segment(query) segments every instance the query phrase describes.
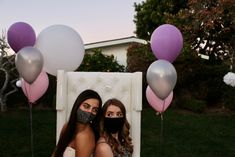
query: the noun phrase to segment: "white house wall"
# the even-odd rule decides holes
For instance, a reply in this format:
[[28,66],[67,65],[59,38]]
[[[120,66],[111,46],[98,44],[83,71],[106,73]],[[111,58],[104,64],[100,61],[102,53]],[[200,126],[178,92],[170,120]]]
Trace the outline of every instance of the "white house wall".
[[[104,47],[100,48],[103,54],[106,55],[114,55],[115,58],[120,65],[124,65],[126,68],[127,64],[127,50],[130,44],[129,42],[128,44],[114,45],[106,47]],[[89,49],[90,50],[86,50],[86,53],[91,53],[93,52]]]

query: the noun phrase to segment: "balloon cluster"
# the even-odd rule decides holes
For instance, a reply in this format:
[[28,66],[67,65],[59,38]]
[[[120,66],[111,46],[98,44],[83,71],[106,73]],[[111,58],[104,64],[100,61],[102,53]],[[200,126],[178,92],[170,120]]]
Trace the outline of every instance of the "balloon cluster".
[[46,28],[36,37],[35,31],[28,23],[22,22],[16,22],[10,26],[7,32],[7,39],[10,46],[16,54],[15,61],[16,68],[22,78],[18,81],[16,83],[17,86],[22,88],[23,91],[28,100],[31,104],[38,100],[42,95],[46,92],[49,85],[49,81],[47,73],[56,76],[57,70],[61,70],[72,71],[77,69],[81,63],[83,59],[85,50],[83,42],[79,34],[73,29],[67,26],[63,25],[53,25]]
[[147,76],[147,80],[148,86],[146,90],[146,97],[151,107],[159,113],[163,113],[169,106],[173,98],[173,90],[176,84],[177,80],[177,73],[172,63],[177,57],[180,53],[183,46],[183,38],[181,33],[178,28],[173,25],[169,24],[163,24],[154,30],[151,36],[150,43],[151,48],[154,55],[158,60],[154,61],[148,68],[146,78]]

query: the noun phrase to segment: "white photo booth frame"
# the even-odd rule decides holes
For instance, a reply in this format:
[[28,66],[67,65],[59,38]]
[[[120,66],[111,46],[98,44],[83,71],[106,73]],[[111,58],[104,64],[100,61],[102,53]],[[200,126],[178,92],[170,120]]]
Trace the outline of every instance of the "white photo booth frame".
[[141,145],[141,122],[142,100],[142,72],[127,73],[113,72],[66,72],[60,69],[57,74],[57,88],[56,103],[57,117],[56,140],[58,143],[59,136],[62,128],[70,116],[70,112],[77,96],[85,89],[92,89],[98,92],[102,99],[103,103],[108,99],[112,98],[116,98],[122,101],[126,108],[127,112],[127,118],[131,126],[131,135],[133,142],[134,148],[133,157],[140,157]]

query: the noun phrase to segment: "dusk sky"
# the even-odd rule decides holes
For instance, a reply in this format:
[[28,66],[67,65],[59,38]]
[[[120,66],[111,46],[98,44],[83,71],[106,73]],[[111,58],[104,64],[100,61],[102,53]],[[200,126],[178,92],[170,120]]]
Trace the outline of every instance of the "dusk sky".
[[134,11],[134,2],[140,3],[144,0],[0,0],[1,11],[0,16],[0,29],[7,31],[9,27],[13,24],[17,22],[25,22],[31,25],[35,31],[37,35],[44,29],[52,25],[59,24],[70,26],[78,32],[82,38],[85,44],[94,42],[134,36],[135,26],[133,21],[135,12]]

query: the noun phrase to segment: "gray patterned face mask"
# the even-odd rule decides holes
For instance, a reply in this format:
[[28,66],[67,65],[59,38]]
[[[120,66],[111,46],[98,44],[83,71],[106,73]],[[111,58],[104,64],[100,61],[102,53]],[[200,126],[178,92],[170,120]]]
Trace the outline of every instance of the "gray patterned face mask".
[[79,108],[78,107],[77,114],[77,121],[84,124],[90,123],[95,117],[96,116],[92,114],[92,113],[84,111]]

